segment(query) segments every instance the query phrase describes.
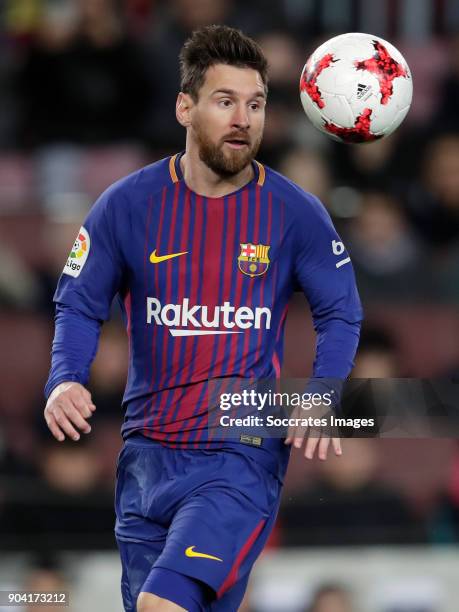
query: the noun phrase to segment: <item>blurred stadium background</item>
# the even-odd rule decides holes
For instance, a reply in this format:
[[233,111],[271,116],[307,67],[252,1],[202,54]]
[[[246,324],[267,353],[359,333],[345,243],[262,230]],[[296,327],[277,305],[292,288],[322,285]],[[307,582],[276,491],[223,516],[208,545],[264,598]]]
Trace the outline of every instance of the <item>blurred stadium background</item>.
[[[105,329],[91,379],[97,409],[92,435],[78,444],[54,445],[42,422],[44,384],[47,374],[53,326],[52,291],[87,208],[107,185],[138,167],[184,148],[184,134],[175,120],[174,109],[178,83],[178,52],[185,37],[198,25],[221,22],[241,28],[260,42],[272,66],[266,132],[259,158],[319,196],[328,208],[353,257],[366,314],[361,346],[354,373],[356,377],[452,377],[459,369],[459,2],[454,0],[175,0],[3,0],[0,4],[0,448],[0,589],[70,590],[72,611],[120,612],[119,581],[120,570],[113,534],[113,491],[127,353],[124,333],[117,311]],[[243,610],[252,612],[453,612],[459,610],[459,447],[454,439],[384,440],[348,439],[343,459],[310,464],[294,453],[287,480],[278,524],[265,554],[257,564]],[[406,121],[391,138],[361,147],[337,145],[312,128],[302,112],[298,95],[298,77],[308,54],[323,40],[346,31],[372,32],[391,41],[404,53],[414,76],[414,103]],[[311,367],[314,336],[303,298],[296,296],[289,311],[284,376],[307,377]]]

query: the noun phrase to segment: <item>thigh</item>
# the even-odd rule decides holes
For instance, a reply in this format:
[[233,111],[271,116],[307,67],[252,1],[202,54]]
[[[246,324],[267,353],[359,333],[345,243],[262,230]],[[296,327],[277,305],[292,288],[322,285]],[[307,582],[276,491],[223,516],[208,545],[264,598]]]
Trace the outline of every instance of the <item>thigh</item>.
[[225,582],[220,588],[216,599],[209,608],[209,612],[236,612],[243,600],[252,568],[260,554],[265,546],[276,520],[279,503],[277,503],[273,509],[269,518],[268,518],[259,534],[250,546],[246,545],[245,550],[240,551],[239,558],[235,562],[232,569]]
[[[277,512],[277,505],[273,510],[271,516],[253,542],[247,541],[245,546],[239,546],[239,554],[225,567],[226,577],[218,590],[214,578],[213,572],[206,570],[204,574],[201,567],[199,572],[205,585],[212,581],[214,585],[212,589],[215,594],[214,600],[205,609],[209,612],[237,612],[244,596],[252,567],[265,545],[274,524]],[[165,546],[166,542],[131,542],[118,540],[118,544],[122,567],[121,590],[125,612],[136,612],[136,601],[141,591],[153,592],[148,584],[148,580],[153,568],[172,564],[164,560],[158,561]],[[183,575],[192,576],[196,573],[188,568],[182,568]],[[174,571],[178,571],[177,564],[172,562],[175,567]],[[172,601],[177,601],[172,597],[167,597]]]
[[[167,467],[167,455],[161,448],[130,444],[127,443],[123,448],[118,459],[115,498],[116,523],[115,528],[117,539],[133,541],[164,541],[166,537],[168,528],[173,516],[175,500],[168,489]],[[151,510],[153,496],[157,501],[157,510],[154,515]]]
[[143,586],[149,575],[153,566],[160,554],[164,546],[164,542],[136,542],[117,539],[122,568],[121,585],[121,589],[124,608],[126,612],[136,612],[136,602],[140,592],[143,590]]
[[279,502],[281,485],[273,475],[248,457],[234,453],[226,453],[219,473],[211,480],[205,481],[180,505],[171,523],[164,548],[155,563],[155,567],[164,567],[202,581],[213,589],[217,598],[210,609],[226,611],[237,610],[244,594],[250,570],[264,546],[275,521]]
[[163,520],[154,520],[148,516],[148,493],[156,490],[160,496],[164,487],[161,477],[163,472],[161,450],[154,448],[154,453],[141,446],[125,445],[120,454],[117,467],[117,478],[115,498],[116,522],[115,531],[122,566],[121,589],[125,611],[135,612],[137,598],[147,577],[165,545],[171,513]]

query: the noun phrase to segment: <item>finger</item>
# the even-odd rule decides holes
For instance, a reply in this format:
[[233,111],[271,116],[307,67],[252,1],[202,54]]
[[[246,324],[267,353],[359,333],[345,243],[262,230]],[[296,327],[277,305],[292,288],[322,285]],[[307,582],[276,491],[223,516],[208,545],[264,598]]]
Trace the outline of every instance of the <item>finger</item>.
[[289,426],[287,432],[287,436],[284,443],[287,444],[292,444],[294,437],[295,428],[291,426]]
[[93,412],[96,408],[95,404],[93,403],[91,394],[85,387],[81,386],[81,388],[80,386],[81,394],[86,402],[90,410]]
[[307,432],[307,428],[296,426],[291,426],[289,429],[288,435],[285,440],[285,444],[293,444],[295,448],[300,448],[304,442],[305,436]]
[[69,437],[75,441],[77,441],[80,439],[80,435],[72,425],[60,406],[56,406],[53,413],[55,420],[60,428]]
[[[295,436],[296,426],[292,424],[289,424],[287,431],[287,436],[285,442],[285,444],[292,444],[293,441]],[[296,414],[296,409],[290,414],[290,419],[295,418]]]
[[88,407],[93,413],[96,407],[92,401],[91,393],[80,383],[73,382],[68,385],[62,393],[64,394],[59,397],[65,397],[74,401],[78,401],[82,400]]
[[304,441],[304,436],[298,435],[298,429],[296,433],[295,431],[294,443],[294,447],[298,449],[301,448],[302,445]]
[[326,460],[328,452],[328,450],[330,442],[330,438],[328,437],[322,437],[319,443],[318,456],[320,460]]
[[90,403],[80,394],[78,394],[71,398],[71,401],[76,408],[79,412],[84,418],[89,418],[92,416],[93,412],[90,407]]
[[53,415],[45,413],[45,419],[48,427],[54,437],[60,442],[64,441],[65,437],[65,436],[60,428],[57,424],[55,420]]
[[311,438],[311,433],[307,441],[304,456],[308,459],[312,459],[314,455],[317,446],[319,442],[319,437],[315,436]]
[[332,438],[332,443],[334,450],[336,456],[342,455],[341,439],[339,438]]
[[292,444],[292,443],[294,439],[295,428],[291,426],[289,426],[286,439],[285,440],[285,444]]
[[295,428],[294,437],[294,447],[298,449],[301,448],[304,442],[308,429],[307,427],[303,427],[299,426]]
[[[303,444],[308,431],[308,426],[298,426],[296,430],[295,436],[294,445],[298,449],[302,447]],[[300,412],[300,417],[302,416]]]
[[80,413],[78,409],[70,402],[66,402],[60,405],[65,415],[71,423],[75,426],[81,431],[85,433],[90,433],[91,429],[90,425]]

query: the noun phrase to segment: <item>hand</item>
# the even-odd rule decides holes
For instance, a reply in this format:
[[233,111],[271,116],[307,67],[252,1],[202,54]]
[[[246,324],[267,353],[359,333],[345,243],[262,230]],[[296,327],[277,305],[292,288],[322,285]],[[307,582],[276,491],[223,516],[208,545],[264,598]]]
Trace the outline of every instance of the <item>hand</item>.
[[86,419],[90,418],[96,408],[92,401],[90,392],[82,385],[76,382],[63,382],[54,389],[49,398],[44,411],[45,420],[54,437],[60,442],[64,441],[66,436],[77,442],[80,438],[77,428],[82,432],[87,434],[92,430]]
[[[306,442],[304,456],[308,459],[313,459],[315,451],[318,447],[318,458],[321,460],[327,460],[328,450],[331,441],[336,456],[342,455],[342,451],[340,438],[332,438],[323,435],[320,437],[309,437]],[[295,448],[301,448],[304,438],[294,438],[294,444]],[[284,444],[292,444],[292,438],[287,438]]]
[[[302,427],[298,426],[289,428],[285,443],[287,445],[293,444],[296,449],[301,449],[307,433],[308,437],[305,446],[304,457],[310,460],[313,458],[317,448],[318,450],[318,458],[323,461],[327,459],[329,446],[331,441],[336,456],[342,455],[342,451],[340,438],[336,437],[330,437],[325,430],[312,427]],[[298,411],[295,411],[293,415],[298,416]]]

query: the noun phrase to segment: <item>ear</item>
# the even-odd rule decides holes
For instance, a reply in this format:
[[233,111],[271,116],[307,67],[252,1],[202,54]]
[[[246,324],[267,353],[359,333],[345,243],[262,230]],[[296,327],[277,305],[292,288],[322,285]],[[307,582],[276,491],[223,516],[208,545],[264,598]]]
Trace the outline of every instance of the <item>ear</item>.
[[194,104],[192,99],[190,95],[182,92],[179,92],[176,103],[176,117],[178,122],[184,127],[188,127],[191,125],[191,121],[190,112]]

